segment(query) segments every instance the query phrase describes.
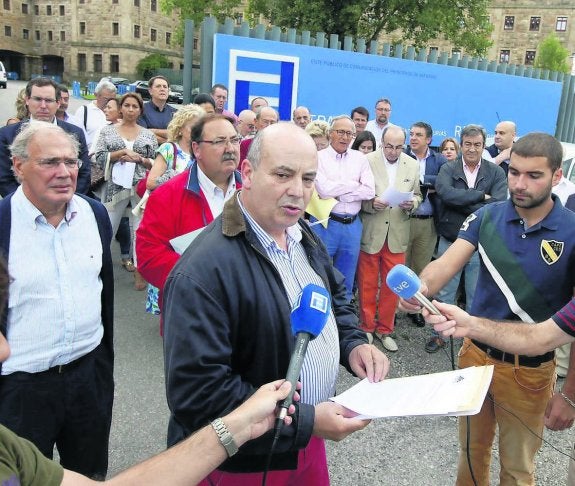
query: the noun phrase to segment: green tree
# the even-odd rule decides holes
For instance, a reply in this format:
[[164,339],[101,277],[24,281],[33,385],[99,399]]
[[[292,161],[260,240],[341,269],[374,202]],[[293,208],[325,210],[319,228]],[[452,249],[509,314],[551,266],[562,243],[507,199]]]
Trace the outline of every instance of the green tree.
[[552,33],[543,40],[539,45],[536,59],[534,65],[539,68],[566,73],[570,73],[570,68],[567,60],[569,56],[569,51],[562,45],[560,40]]
[[293,27],[300,30],[338,34],[341,40],[346,35],[374,40],[382,33],[397,33],[397,40],[418,47],[424,47],[434,38],[445,38],[455,46],[473,55],[483,55],[491,44],[489,36],[492,30],[487,13],[488,0],[359,0],[352,2],[340,0],[250,0],[248,10],[251,19],[256,20],[261,14],[272,24],[285,28]]
[[157,54],[151,54],[141,59],[137,64],[136,68],[139,75],[144,79],[148,79],[153,76],[158,69],[163,68],[167,68],[169,65],[169,61],[164,55],[155,53]]

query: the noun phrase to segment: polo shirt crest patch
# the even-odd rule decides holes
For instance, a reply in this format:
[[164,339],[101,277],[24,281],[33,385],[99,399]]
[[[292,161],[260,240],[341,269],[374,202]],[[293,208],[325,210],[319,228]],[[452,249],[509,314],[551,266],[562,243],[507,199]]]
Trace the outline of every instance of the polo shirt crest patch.
[[542,240],[540,246],[540,252],[543,259],[549,266],[557,262],[560,258],[563,252],[564,246],[564,242],[560,242],[555,240]]

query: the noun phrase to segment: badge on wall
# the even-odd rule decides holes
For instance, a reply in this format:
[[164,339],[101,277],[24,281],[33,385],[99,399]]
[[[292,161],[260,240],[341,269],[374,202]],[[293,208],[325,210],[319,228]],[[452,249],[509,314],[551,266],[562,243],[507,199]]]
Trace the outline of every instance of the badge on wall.
[[540,250],[541,256],[548,265],[551,265],[558,261],[562,254],[564,246],[564,242],[561,242],[553,240],[541,240]]

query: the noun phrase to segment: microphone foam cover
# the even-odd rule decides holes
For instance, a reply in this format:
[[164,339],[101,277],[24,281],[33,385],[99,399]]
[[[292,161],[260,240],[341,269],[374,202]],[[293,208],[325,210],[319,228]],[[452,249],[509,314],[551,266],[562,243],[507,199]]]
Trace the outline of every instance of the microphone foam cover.
[[326,289],[314,284],[309,284],[303,288],[291,313],[291,321],[292,331],[294,335],[303,332],[309,333],[313,338],[320,334],[328,319],[331,307],[331,300],[330,295]]
[[386,282],[391,291],[400,297],[408,299],[414,296],[419,290],[421,286],[421,282],[417,275],[410,269],[406,265],[398,264],[391,269],[386,278]]

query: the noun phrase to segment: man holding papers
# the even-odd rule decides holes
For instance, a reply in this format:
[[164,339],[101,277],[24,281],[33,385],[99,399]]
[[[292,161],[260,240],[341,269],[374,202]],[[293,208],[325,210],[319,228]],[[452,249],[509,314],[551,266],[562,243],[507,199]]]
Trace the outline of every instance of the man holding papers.
[[409,243],[410,213],[422,202],[419,180],[419,168],[416,160],[404,153],[405,133],[400,127],[392,126],[384,129],[381,148],[367,155],[375,181],[375,197],[370,200],[363,201],[360,216],[363,226],[360,248],[358,272],[358,281],[361,328],[367,333],[368,339],[372,342],[374,332],[388,351],[397,351],[397,345],[390,335],[394,329],[395,312],[398,298],[386,285],[379,286],[380,279],[384,283],[388,271],[397,264],[405,264],[405,252]]
[[193,128],[191,136],[195,162],[190,168],[154,190],[148,200],[143,219],[137,232],[136,246],[138,257],[138,268],[146,280],[160,289],[160,307],[162,302],[161,294],[166,278],[180,256],[172,246],[169,240],[206,226],[221,213],[224,204],[240,186],[240,177],[236,170],[239,158],[239,136],[231,122],[225,116],[217,115],[201,119]]

